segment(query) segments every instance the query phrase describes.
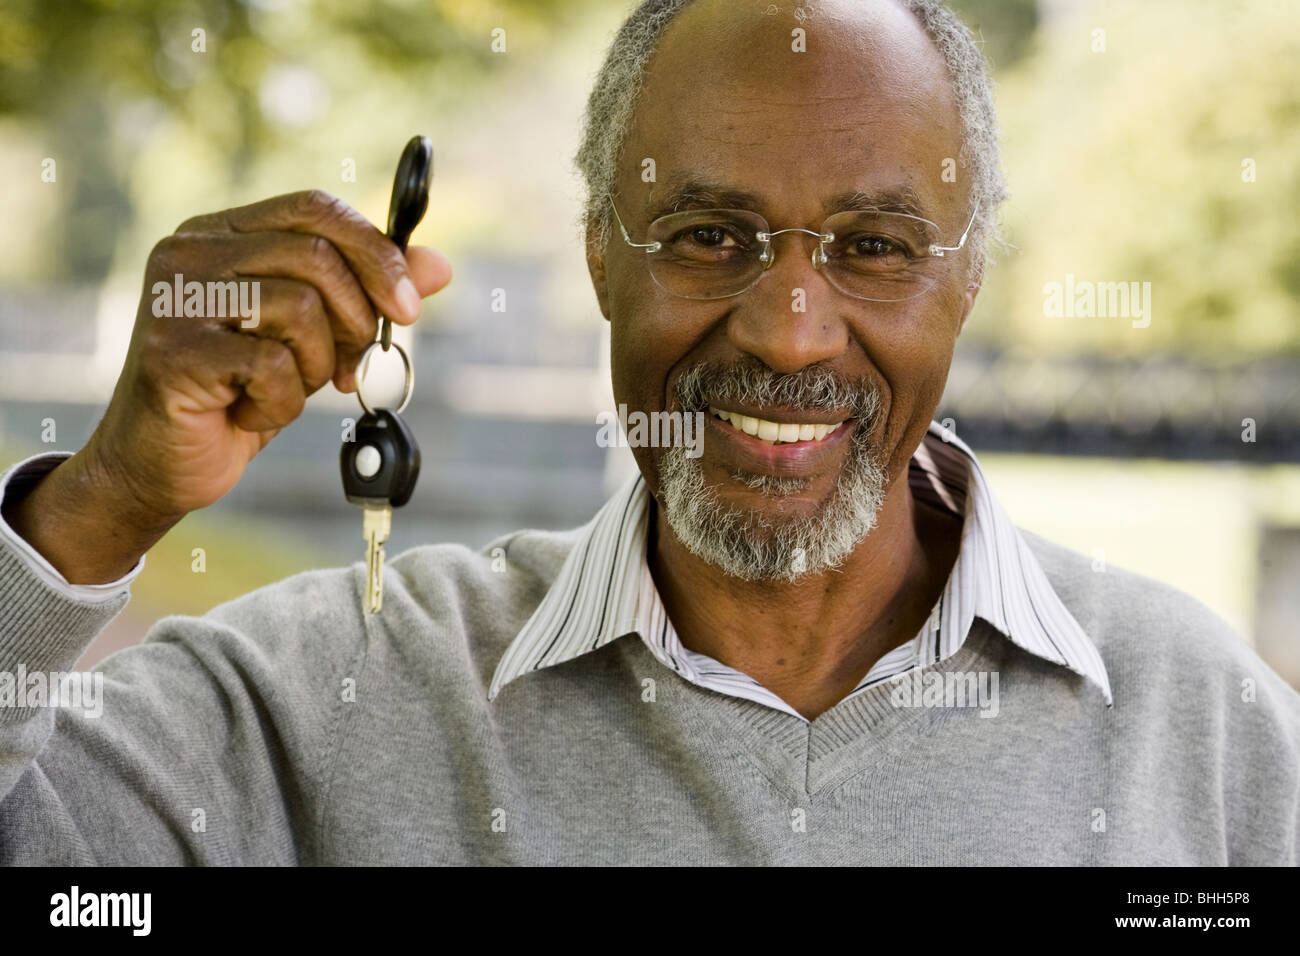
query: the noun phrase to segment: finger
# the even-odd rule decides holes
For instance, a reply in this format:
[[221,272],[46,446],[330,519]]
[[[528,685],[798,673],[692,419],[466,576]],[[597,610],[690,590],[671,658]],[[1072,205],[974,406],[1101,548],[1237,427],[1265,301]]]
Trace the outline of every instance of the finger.
[[231,341],[224,350],[226,358],[234,362],[226,365],[226,384],[243,389],[243,395],[228,408],[228,415],[235,425],[246,431],[259,432],[285,427],[297,418],[305,407],[306,395],[292,350],[279,340],[259,338],[223,331]]
[[238,314],[214,319],[218,323],[257,337],[277,340],[283,343],[292,351],[306,395],[312,394],[334,377],[336,360],[335,323],[326,310],[323,298],[313,284],[298,280],[259,277],[243,280],[257,283],[259,308],[251,319]]
[[406,260],[397,246],[356,210],[337,198],[321,190],[310,190],[276,197],[244,206],[190,219],[178,227],[178,233],[227,231],[241,233],[276,231],[296,232],[322,236],[335,246],[360,281],[367,294],[381,313],[402,324],[412,324],[420,314],[420,295],[410,276]]
[[373,305],[336,249],[322,237],[289,232],[237,234],[231,233],[174,235],[155,248],[155,270],[165,276],[180,273],[193,278],[254,281],[260,278],[283,278],[308,283],[317,291],[331,320],[339,361],[351,356],[359,358],[361,351],[375,338],[378,322]]
[[418,246],[409,246],[406,252],[406,258],[410,274],[421,297],[429,296],[439,291],[449,283],[452,277],[452,271],[450,263],[442,253],[430,247]]
[[281,341],[242,334],[228,327],[213,325],[190,326],[182,334],[169,338],[167,352],[158,354],[148,367],[161,379],[157,384],[185,398],[177,399],[175,410],[182,413],[202,413],[222,409],[241,428],[247,431],[261,432],[282,427],[292,421],[301,413],[306,397],[292,351]]

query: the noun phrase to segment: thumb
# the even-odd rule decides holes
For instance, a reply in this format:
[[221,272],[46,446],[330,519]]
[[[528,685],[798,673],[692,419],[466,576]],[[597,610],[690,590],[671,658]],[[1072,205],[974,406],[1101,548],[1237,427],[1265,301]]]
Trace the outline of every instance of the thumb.
[[450,282],[452,275],[451,265],[442,253],[430,247],[418,246],[409,246],[405,253],[410,275],[421,297],[426,297],[442,289]]

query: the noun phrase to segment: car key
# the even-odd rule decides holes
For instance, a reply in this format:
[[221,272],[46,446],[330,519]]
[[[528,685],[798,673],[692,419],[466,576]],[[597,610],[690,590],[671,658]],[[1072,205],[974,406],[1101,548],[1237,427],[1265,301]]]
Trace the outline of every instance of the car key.
[[365,608],[369,613],[381,611],[383,593],[384,545],[390,535],[392,508],[404,505],[412,494],[419,474],[420,452],[412,433],[401,416],[387,408],[367,412],[355,425],[355,440],[344,443],[340,456],[342,479],[347,500],[363,508],[363,534],[366,541],[366,566]]
[[[391,343],[391,319],[383,316],[378,339],[367,348],[357,366],[357,397],[365,413],[356,424],[351,441],[345,441],[340,453],[340,465],[346,498],[363,509],[363,534],[366,544],[365,610],[373,614],[381,611],[383,594],[384,546],[391,531],[392,509],[408,502],[419,475],[420,453],[416,440],[400,414],[409,403],[413,390],[413,370],[409,356],[400,344]],[[389,210],[387,235],[404,253],[411,233],[427,211],[429,186],[432,174],[432,143],[427,137],[417,135],[407,143],[397,167]],[[364,396],[363,383],[370,358],[377,346],[386,352],[393,346],[404,363],[405,379],[402,398],[396,410],[371,407]]]

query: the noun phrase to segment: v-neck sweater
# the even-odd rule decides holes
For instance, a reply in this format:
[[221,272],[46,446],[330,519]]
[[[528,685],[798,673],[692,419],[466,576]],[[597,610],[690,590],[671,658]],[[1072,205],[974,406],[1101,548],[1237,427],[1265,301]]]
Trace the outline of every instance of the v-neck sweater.
[[[1101,653],[1114,695],[1111,707],[1085,677],[1024,651],[979,617],[958,653],[897,680],[870,686],[810,721],[692,684],[656,659],[641,640],[621,640],[514,680],[489,701],[488,688],[502,656],[554,582],[578,534],[528,531],[473,550],[447,544],[411,549],[390,561],[382,613],[362,615],[363,565],[302,573],[195,617],[164,617],[142,642],[103,661],[102,714],[70,707],[0,707],[0,863],[83,864],[1296,864],[1300,799],[1300,697],[1200,603],[1165,585],[1110,567],[1098,574],[1087,557],[1024,533],[1050,584]],[[0,547],[0,673],[65,672],[127,600],[79,601],[57,592],[9,547]],[[997,676],[997,713],[922,689],[979,673]]]

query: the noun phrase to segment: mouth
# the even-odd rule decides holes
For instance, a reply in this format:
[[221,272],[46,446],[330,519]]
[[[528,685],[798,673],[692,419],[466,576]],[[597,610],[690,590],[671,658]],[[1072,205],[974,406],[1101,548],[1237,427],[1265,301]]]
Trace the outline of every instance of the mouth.
[[857,426],[856,418],[842,416],[843,412],[774,407],[760,409],[756,408],[726,408],[708,405],[709,415],[705,416],[707,438],[704,460],[730,473],[811,479],[821,476],[838,474]]
[[824,441],[839,430],[848,419],[829,422],[820,422],[794,419],[783,421],[775,421],[710,405],[709,412],[716,418],[727,424],[730,428],[770,445],[816,443]]

